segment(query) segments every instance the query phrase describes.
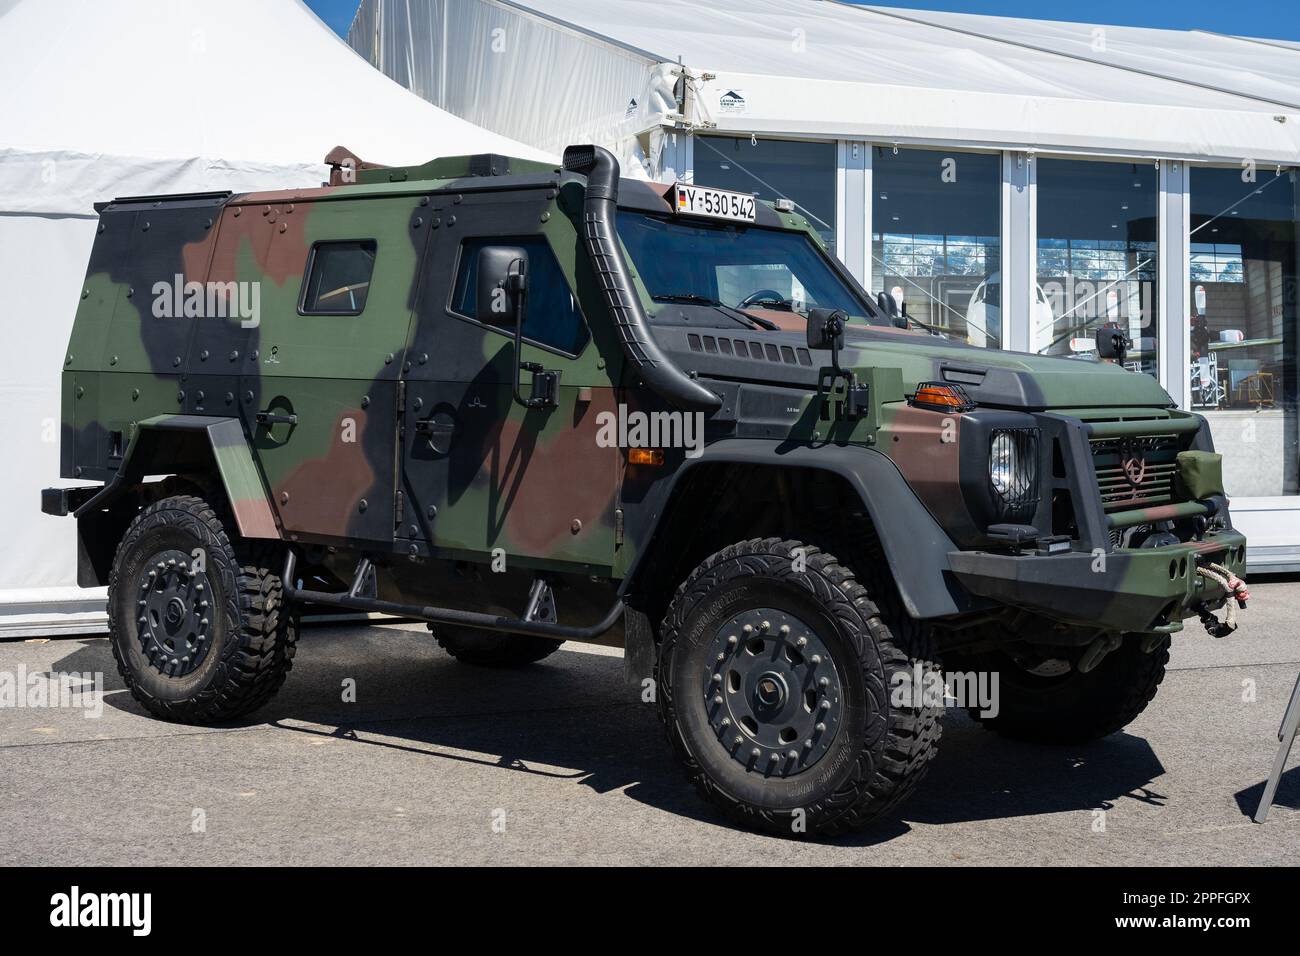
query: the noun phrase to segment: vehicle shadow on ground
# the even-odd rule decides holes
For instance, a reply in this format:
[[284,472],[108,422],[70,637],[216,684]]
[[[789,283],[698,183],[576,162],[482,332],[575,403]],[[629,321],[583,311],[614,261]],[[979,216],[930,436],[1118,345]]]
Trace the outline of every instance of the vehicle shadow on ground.
[[987,731],[962,712],[948,712],[939,754],[923,785],[900,812],[907,821],[931,824],[966,822],[1069,811],[1108,810],[1129,799],[1162,808],[1168,798],[1154,782],[1166,771],[1147,740],[1124,732],[1087,744],[1062,746],[1018,742]]
[[[458,664],[437,649],[426,633],[378,627],[306,631],[293,670],[282,692],[259,712],[227,729],[268,726],[427,756],[432,761],[454,761],[571,781],[601,793],[622,790],[632,799],[659,810],[722,827],[732,826],[697,797],[670,753],[653,706],[640,700],[640,688],[624,684],[622,658],[562,651],[541,663],[515,671],[491,671]],[[887,841],[909,831],[911,823],[938,824],[991,820],[1070,811],[1105,810],[1126,799],[1162,806],[1166,797],[1152,784],[1165,770],[1144,739],[1122,733],[1092,744],[1062,748],[1014,742],[985,731],[961,711],[948,713],[939,752],[926,779],[893,819],[883,820],[866,831],[827,842],[863,846]],[[146,713],[122,688],[107,640],[87,642],[52,666],[52,670],[103,671],[107,706],[134,715]],[[356,687],[356,703],[342,703],[340,688],[345,679]],[[1285,781],[1278,802],[1284,806],[1295,781]]]

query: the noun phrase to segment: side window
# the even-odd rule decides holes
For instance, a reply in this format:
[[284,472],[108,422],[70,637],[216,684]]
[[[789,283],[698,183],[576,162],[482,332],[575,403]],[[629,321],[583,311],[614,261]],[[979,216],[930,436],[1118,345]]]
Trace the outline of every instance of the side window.
[[[476,310],[476,280],[478,254],[483,248],[494,245],[519,246],[528,252],[528,295],[523,334],[526,339],[571,355],[579,355],[589,339],[589,333],[561,268],[546,240],[539,236],[517,238],[488,238],[468,239],[462,244],[459,265],[450,306],[452,312],[466,318],[474,318]],[[499,327],[504,331],[513,331],[506,320]]]
[[314,244],[310,257],[300,308],[301,313],[307,315],[359,315],[365,307],[374,266],[377,246],[375,240],[350,240],[346,241],[325,241]]

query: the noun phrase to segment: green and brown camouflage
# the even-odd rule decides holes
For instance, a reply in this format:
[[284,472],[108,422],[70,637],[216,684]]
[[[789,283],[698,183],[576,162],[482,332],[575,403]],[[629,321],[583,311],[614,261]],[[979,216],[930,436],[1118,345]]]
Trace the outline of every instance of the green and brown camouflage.
[[[104,204],[64,367],[62,476],[96,483],[85,490],[46,493],[45,509],[79,516],[83,584],[103,583],[123,523],[150,495],[151,478],[166,475],[223,499],[241,536],[297,550],[309,573],[345,586],[363,556],[380,568],[378,593],[392,600],[514,611],[537,574],[570,596],[561,611],[575,625],[591,625],[617,600],[656,618],[690,566],[729,541],[770,534],[817,540],[812,528],[852,517],[868,523],[909,612],[949,628],[1011,610],[1078,627],[1164,634],[1228,596],[1196,569],[1210,562],[1244,573],[1245,539],[1233,530],[1222,489],[1192,501],[1179,496],[1177,453],[1213,449],[1204,420],[1178,410],[1154,379],[1107,364],[973,348],[900,323],[858,286],[803,216],[760,203],[753,226],[708,222],[730,238],[765,231],[798,237],[850,296],[827,305],[852,314],[838,359],[867,397],[859,416],[817,389],[830,353],[807,345],[807,313],[791,301],[745,308],[653,297],[641,273],[650,266],[623,244],[618,250],[658,351],[671,366],[717,398],[704,412],[702,448],[663,447],[662,458],[632,464],[627,447],[600,440],[611,415],[682,411],[646,384],[651,370],[617,323],[604,262],[593,261],[584,209],[587,178],[574,170],[494,156],[449,158],[414,167],[380,168],[337,150],[330,184],[317,189],[116,199]],[[511,326],[486,326],[456,302],[473,280],[467,249],[473,244],[545,243],[582,322],[572,352],[527,335],[517,357]],[[327,243],[363,244],[373,259],[361,310],[326,314],[304,311],[314,252]],[[990,485],[990,442],[1001,434],[1021,436],[1037,467],[1030,499],[1009,506]],[[683,220],[666,186],[624,180],[618,186],[618,206],[672,229]],[[526,408],[514,396],[519,361],[560,374],[552,405]],[[915,394],[931,382],[970,403],[927,408]],[[215,295],[191,306],[186,290]]]

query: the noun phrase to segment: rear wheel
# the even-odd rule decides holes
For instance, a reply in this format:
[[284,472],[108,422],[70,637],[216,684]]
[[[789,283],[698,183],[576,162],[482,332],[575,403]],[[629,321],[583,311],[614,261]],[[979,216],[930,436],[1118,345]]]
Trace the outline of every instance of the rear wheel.
[[133,697],[156,717],[188,723],[204,724],[235,720],[262,705],[279,689],[292,665],[296,640],[296,622],[284,611],[279,577],[268,568],[270,553],[258,556],[246,542],[233,543],[219,517],[203,499],[179,494],[151,503],[133,519],[117,549],[108,587],[109,629],[117,667]]
[[564,642],[545,638],[439,625],[429,625],[440,646],[459,662],[481,667],[504,669],[522,667],[536,662],[556,652]]
[[834,834],[860,828],[893,808],[917,786],[935,752],[943,700],[896,692],[917,673],[938,673],[938,662],[927,634],[904,620],[886,619],[864,587],[832,555],[794,541],[756,539],[731,546],[705,560],[678,590],[665,617],[657,672],[658,703],[667,734],[689,777],[703,797],[739,823],[785,835]]
[[1006,651],[992,651],[968,662],[972,670],[998,672],[997,711],[994,716],[982,716],[978,709],[969,709],[972,716],[987,728],[1008,737],[1032,742],[1069,744],[1091,741],[1117,732],[1133,721],[1153,699],[1164,677],[1169,657],[1169,638],[1145,645],[1140,635],[1125,635],[1117,648],[1105,656],[1091,671],[1078,671],[1077,660],[1034,661]]

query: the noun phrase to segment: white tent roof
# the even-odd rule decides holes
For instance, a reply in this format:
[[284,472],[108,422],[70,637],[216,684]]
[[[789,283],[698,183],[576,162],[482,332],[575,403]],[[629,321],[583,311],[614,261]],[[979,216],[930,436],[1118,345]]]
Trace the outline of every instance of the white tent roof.
[[[549,131],[572,121],[555,105],[551,84],[576,76],[609,77],[614,58],[640,57],[640,88],[617,91],[644,130],[672,118],[646,111],[646,104],[662,103],[674,78],[654,65],[681,63],[694,74],[697,97],[686,118],[727,130],[1083,152],[1290,163],[1300,156],[1300,51],[1281,41],[1258,41],[1199,32],[1136,29],[913,11],[806,0],[623,0],[364,0],[350,41],[386,71],[423,90],[437,89],[443,104],[490,127],[551,145]],[[513,54],[515,74],[532,74],[533,83],[510,82],[511,97],[493,101],[493,92],[506,86],[477,73],[474,102],[455,102],[455,80],[429,84],[420,77],[423,62],[455,59],[458,49],[486,47],[492,28],[510,26],[510,45],[482,65],[503,75]],[[553,77],[561,63],[536,57],[548,47],[526,35],[531,30],[565,37],[564,77]],[[536,136],[537,114],[553,117]],[[447,23],[448,43],[439,44],[439,23]],[[575,36],[586,56],[574,59]],[[400,36],[365,37],[376,29]]]
[[1170,78],[1192,90],[1233,93],[1238,99],[1239,108],[1282,107],[1287,110],[1300,110],[1300,55],[1283,41],[1258,40],[1203,31],[1178,31],[952,13],[875,8],[875,12],[902,20],[934,25],[958,34],[986,36],[1004,43],[1106,66],[1118,77],[1127,72],[1150,77]]
[[316,184],[324,177],[323,157],[332,146],[344,144],[364,158],[389,164],[418,163],[438,156],[486,152],[550,159],[537,150],[485,130],[434,107],[374,70],[297,0],[21,0],[14,5],[0,4],[0,116],[4,117],[0,211],[91,214],[91,202],[117,195],[209,188],[243,189]]

